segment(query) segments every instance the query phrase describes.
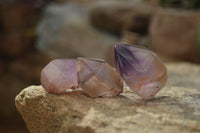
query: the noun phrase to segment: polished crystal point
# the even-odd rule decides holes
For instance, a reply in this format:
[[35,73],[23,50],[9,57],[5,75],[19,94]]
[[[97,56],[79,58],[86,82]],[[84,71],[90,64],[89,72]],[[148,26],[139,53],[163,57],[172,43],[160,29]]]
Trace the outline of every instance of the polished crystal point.
[[64,92],[68,89],[74,89],[78,87],[77,76],[76,64],[76,60],[74,59],[57,59],[52,61],[45,67],[44,67],[41,73],[41,83],[43,87],[47,92],[55,94],[59,94]]
[[98,96],[107,97],[111,97],[117,95],[119,95],[123,90],[123,83],[121,78],[118,74],[118,73],[113,70],[113,68],[103,61],[102,60],[90,59],[83,58],[79,58],[78,57],[77,62],[78,81],[80,87],[90,96],[93,97],[100,97]]
[[167,70],[160,60],[156,55],[156,54],[149,50],[137,47],[138,46],[120,44],[116,44],[118,45],[115,45],[115,63],[117,72],[120,74],[130,88],[135,92],[141,97],[144,99],[152,99],[160,89],[164,87],[166,83],[167,77]]

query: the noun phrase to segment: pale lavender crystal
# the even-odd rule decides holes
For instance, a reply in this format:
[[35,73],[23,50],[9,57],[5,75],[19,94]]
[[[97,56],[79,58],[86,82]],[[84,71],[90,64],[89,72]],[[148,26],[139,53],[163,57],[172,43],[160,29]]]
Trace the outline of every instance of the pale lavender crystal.
[[123,84],[122,80],[118,74],[118,73],[113,70],[113,68],[103,61],[102,60],[98,60],[82,58],[78,58],[77,61],[77,65],[78,77],[79,85],[89,96],[94,97],[100,97],[98,96],[106,97],[110,97],[118,95],[123,91]]
[[156,55],[156,54],[149,50],[141,48],[131,45],[130,45],[119,44],[115,45],[115,59],[116,69],[120,74],[130,88],[133,90],[140,96],[144,99],[152,99],[161,88],[165,86],[167,79],[167,70],[160,60]]
[[41,73],[41,83],[43,87],[47,92],[57,94],[65,92],[68,89],[74,89],[78,87],[77,76],[76,64],[76,60],[74,59],[57,59],[52,61],[45,67],[44,67]]
[[78,58],[77,60],[73,59],[60,59],[54,60],[51,62],[42,70],[41,75],[41,83],[45,90],[50,93],[57,94],[63,93],[68,89],[75,89],[80,86],[82,90],[92,97],[100,97],[98,96],[106,97],[110,97],[118,95],[123,91],[123,83],[121,78],[118,74],[118,73],[114,71],[112,67],[111,67],[106,63],[104,61],[87,59],[83,58]]

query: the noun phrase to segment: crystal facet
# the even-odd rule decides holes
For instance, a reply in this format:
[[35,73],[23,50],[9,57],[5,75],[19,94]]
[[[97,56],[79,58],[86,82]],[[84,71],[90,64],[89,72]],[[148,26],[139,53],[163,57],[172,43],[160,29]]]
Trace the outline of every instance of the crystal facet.
[[130,88],[134,91],[141,97],[144,99],[152,99],[160,89],[164,87],[166,83],[167,79],[167,70],[155,53],[146,49],[140,48],[136,46],[130,45],[119,44],[115,45],[115,63],[117,72],[120,74]]
[[68,89],[74,89],[78,87],[77,76],[76,64],[76,60],[74,59],[57,59],[52,61],[45,67],[44,67],[41,73],[41,83],[44,88],[47,92],[57,94],[65,92]]
[[94,97],[100,97],[98,96],[107,97],[111,97],[120,94],[123,90],[123,84],[122,80],[118,74],[118,73],[113,70],[113,68],[103,61],[101,60],[90,59],[82,58],[78,58],[77,61],[77,65],[78,79],[79,85],[89,96]]

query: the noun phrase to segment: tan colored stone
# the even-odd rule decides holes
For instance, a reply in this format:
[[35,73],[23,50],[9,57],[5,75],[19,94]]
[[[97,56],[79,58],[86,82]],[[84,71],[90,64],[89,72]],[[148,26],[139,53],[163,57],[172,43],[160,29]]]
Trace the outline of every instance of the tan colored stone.
[[200,13],[199,11],[182,11],[172,10],[160,9],[159,11],[158,9],[152,21],[150,28],[151,44],[154,49],[164,55],[171,57],[179,58],[181,59],[200,62],[200,55],[198,50],[197,37],[199,23]]
[[116,1],[105,1],[94,4],[92,7],[90,11],[90,18],[91,24],[97,27],[117,32],[120,32],[124,30],[129,30],[140,33],[146,33],[149,22],[152,15],[155,10],[156,9],[149,5],[141,4],[140,2]]
[[31,133],[64,133],[68,132],[73,133],[123,133],[131,133],[133,132],[142,133],[146,132],[151,133],[156,133],[160,132],[167,133],[173,132],[180,133],[200,132],[200,104],[199,100],[200,96],[200,91],[194,89],[178,87],[167,86],[161,90],[154,100],[147,101],[143,101],[127,88],[123,94],[114,98],[91,98],[80,92],[72,92],[60,95],[47,94],[41,86],[30,86],[22,91],[15,99],[17,109],[20,113],[25,121],[28,128]]
[[182,87],[191,88],[195,88],[200,90],[200,65],[191,63],[183,62],[178,62],[180,63],[173,62],[175,63],[165,63],[166,66],[168,70],[168,83],[171,85]]

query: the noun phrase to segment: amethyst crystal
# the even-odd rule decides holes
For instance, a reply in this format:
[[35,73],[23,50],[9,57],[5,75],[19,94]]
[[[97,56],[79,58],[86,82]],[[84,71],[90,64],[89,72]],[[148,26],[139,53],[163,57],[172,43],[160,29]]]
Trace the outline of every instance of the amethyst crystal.
[[120,94],[122,91],[123,93],[123,82],[121,78],[118,74],[118,73],[114,71],[112,67],[110,66],[105,62],[101,60],[81,58],[78,58],[77,61],[78,80],[79,85],[89,96],[94,97],[100,97],[98,96],[107,97],[111,97]]
[[140,48],[136,46],[130,45],[118,44],[116,45],[115,46],[115,59],[116,69],[117,71],[122,77],[130,88],[135,92],[141,97],[144,99],[152,99],[159,90],[163,87],[164,87],[167,79],[167,70],[155,53],[146,49]]
[[68,89],[74,89],[78,87],[77,75],[76,64],[76,60],[74,59],[57,59],[52,61],[48,64],[48,65],[44,67],[41,73],[41,83],[45,90],[50,93],[57,94],[65,92]]
[[54,60],[51,62],[44,68],[43,69],[41,73],[41,83],[45,90],[50,93],[57,94],[63,93],[68,89],[75,89],[79,87],[90,96],[93,97],[100,97],[98,96],[106,97],[110,97],[118,95],[122,92],[123,92],[123,82],[121,78],[118,73],[113,70],[113,68],[103,61],[101,60],[95,60],[83,58],[78,58],[77,60],[75,59],[58,59]]

